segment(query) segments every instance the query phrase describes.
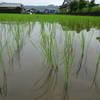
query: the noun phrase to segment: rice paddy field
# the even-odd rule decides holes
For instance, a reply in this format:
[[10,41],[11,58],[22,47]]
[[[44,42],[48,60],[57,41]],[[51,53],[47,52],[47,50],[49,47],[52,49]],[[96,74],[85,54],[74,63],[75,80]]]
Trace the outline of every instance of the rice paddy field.
[[13,14],[0,14],[0,100],[100,100],[100,17],[83,16],[51,15],[35,15]]

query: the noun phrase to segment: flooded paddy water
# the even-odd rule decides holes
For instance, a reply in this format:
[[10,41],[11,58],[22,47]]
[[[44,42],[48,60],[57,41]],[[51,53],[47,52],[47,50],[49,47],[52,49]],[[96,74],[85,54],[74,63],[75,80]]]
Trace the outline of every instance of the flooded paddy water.
[[7,22],[1,22],[0,25],[0,100],[90,100],[88,99],[95,100],[100,100],[100,77],[99,79],[100,73],[100,38],[100,31],[98,28],[94,27],[86,29],[78,30],[73,30],[67,29],[67,31],[63,24],[57,22],[53,23],[45,22],[41,23],[38,21],[34,22],[18,23],[11,22],[10,24]]

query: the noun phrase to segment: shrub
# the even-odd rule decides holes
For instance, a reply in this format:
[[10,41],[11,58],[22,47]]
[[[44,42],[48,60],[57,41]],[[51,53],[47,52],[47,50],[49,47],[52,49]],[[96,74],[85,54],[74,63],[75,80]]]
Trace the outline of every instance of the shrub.
[[91,12],[100,12],[100,7],[98,6],[93,7],[91,8]]
[[88,8],[84,8],[80,11],[83,13],[91,12],[90,11],[90,9]]
[[71,13],[72,12],[70,8],[68,11],[68,13]]
[[21,7],[17,7],[13,10],[15,10],[15,13],[21,13],[22,9]]
[[75,12],[76,13],[80,13],[81,12],[78,8]]
[[17,7],[14,9],[2,8],[0,8],[0,13],[21,13],[22,9],[23,8]]

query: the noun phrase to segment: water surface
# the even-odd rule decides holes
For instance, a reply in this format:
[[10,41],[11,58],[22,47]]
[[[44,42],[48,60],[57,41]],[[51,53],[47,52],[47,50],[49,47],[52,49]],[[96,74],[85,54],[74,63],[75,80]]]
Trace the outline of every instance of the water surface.
[[100,34],[99,35],[100,30],[96,28],[91,28],[88,32],[87,29],[81,30],[80,32],[68,30],[63,29],[61,25],[57,23],[53,23],[53,24],[45,22],[44,26],[42,24],[38,22],[34,23],[30,22],[31,23],[18,23],[20,24],[12,23],[13,24],[1,23],[0,26],[0,67],[0,100],[36,100],[34,99],[41,100],[90,100],[88,99],[95,100],[100,100],[100,77],[99,79],[100,71],[100,67],[99,63],[100,61],[100,43],[98,38]]

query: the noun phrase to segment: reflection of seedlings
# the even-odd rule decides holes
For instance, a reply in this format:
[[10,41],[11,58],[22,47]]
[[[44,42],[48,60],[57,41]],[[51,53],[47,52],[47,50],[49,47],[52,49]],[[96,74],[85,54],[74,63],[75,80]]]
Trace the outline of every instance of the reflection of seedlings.
[[66,30],[66,23],[58,23],[61,24],[63,30]]
[[12,72],[13,70],[14,59],[13,48],[14,48],[16,47],[12,44],[10,43],[12,42],[9,42],[6,47],[7,47],[7,52],[9,59],[9,61],[11,65],[10,64],[9,67],[10,69],[10,65],[12,68]]
[[[91,42],[92,38],[92,37],[94,33],[92,33],[89,35],[87,44],[85,44],[85,37],[83,32],[81,35],[81,47],[82,53],[80,59],[78,63],[78,70],[76,72],[75,71],[77,78],[82,67],[84,68],[86,73],[87,73],[87,64],[86,66],[87,60],[87,56],[89,52],[88,49],[89,51],[89,46]],[[85,53],[85,49],[86,47],[86,51]],[[84,63],[83,61],[84,59]],[[83,72],[84,72],[84,71],[83,70]]]
[[32,24],[29,20],[28,23],[28,28],[27,32],[30,37],[30,34],[32,31],[34,27],[35,23],[36,22],[32,22]]
[[87,90],[88,92],[91,88],[92,90],[93,85],[95,85],[96,92],[97,91],[100,95],[100,90],[98,88],[96,80],[98,72],[98,69],[100,61],[100,52],[99,50],[98,60],[97,61],[96,68],[93,80],[91,87]]
[[[17,21],[16,24],[13,28],[15,29],[11,31],[13,31],[12,34],[12,35],[14,39],[13,38],[7,46],[7,49],[8,55],[10,59],[13,59],[14,55],[13,53],[16,48],[19,48],[22,43],[21,44],[22,40],[21,35],[22,35],[21,32],[19,25],[19,23]],[[11,45],[11,43],[13,39],[13,43]],[[14,42],[15,42],[15,43],[14,44]]]
[[62,93],[57,95],[58,96],[62,95],[60,96],[62,96],[62,100],[69,100],[68,89],[68,83],[66,84],[65,82],[64,87]]
[[2,51],[0,51],[0,64],[3,70],[4,72],[5,70],[4,65],[4,61],[2,55]]
[[79,61],[78,65],[78,69],[75,73],[78,78],[78,76],[82,66],[84,55],[82,54]]
[[96,37],[97,41],[98,39],[100,43],[100,37]]
[[[93,88],[93,86],[95,86],[95,90],[96,90],[96,92],[98,92],[100,94],[100,90],[98,89],[98,86],[97,86],[97,81],[96,82],[97,74],[98,74],[99,61],[100,62],[100,51],[99,51],[98,60],[97,59],[96,70],[95,70],[95,74],[94,75],[93,81],[92,84],[89,89],[86,90],[86,91],[81,91],[81,92],[86,92],[90,90]],[[79,90],[80,91],[80,90]]]
[[[4,63],[3,56],[2,56],[4,48],[7,44],[6,42],[5,45],[4,44],[3,48],[1,44],[0,51],[0,64],[4,72],[5,72]],[[0,42],[1,42],[1,41],[0,40]]]
[[5,72],[4,71],[4,75],[3,86],[0,86],[0,94],[3,100],[4,100],[7,94],[7,80]]
[[86,53],[84,54],[86,54],[85,59],[85,63],[84,66],[86,64],[87,60],[87,56],[90,51],[88,51],[89,47],[90,44],[93,36],[94,32],[92,31],[88,38],[87,46],[84,46],[88,49],[86,49]]
[[[72,30],[73,31],[73,30],[76,30],[77,31],[77,33],[80,33],[81,30],[87,29],[87,31],[89,31],[91,27],[95,26],[96,23],[95,23],[95,20],[92,19],[87,17],[81,17],[79,18],[78,16],[76,17],[76,16],[73,17],[73,16],[71,16],[69,17],[67,16],[67,17],[65,17],[66,19],[63,18],[63,20],[60,21],[59,23],[62,27],[63,30],[66,30],[66,29]],[[77,20],[74,20],[74,18]],[[90,19],[92,20],[90,21]],[[98,27],[99,27],[97,24]],[[95,24],[94,23],[95,23]]]
[[50,67],[46,69],[46,70],[40,79],[35,83],[33,87],[37,85],[38,85],[38,82],[39,84],[41,80],[44,79],[45,75],[46,77],[44,81],[41,86],[37,89],[31,91],[38,91],[43,90],[44,92],[38,97],[37,97],[33,99],[38,99],[45,95],[49,90],[52,90],[53,93],[56,87],[57,82],[57,78],[58,68],[52,68],[54,69],[51,68],[50,70]]
[[[15,21],[17,22],[13,25],[15,26],[11,28],[13,29],[12,32],[13,30],[11,37],[12,38],[14,39],[11,39],[10,43],[7,45],[7,52],[9,59],[10,63],[9,67],[10,65],[9,69],[11,66],[13,71],[13,65],[15,60],[17,63],[19,63],[19,68],[21,68],[20,61],[20,53],[23,48],[24,44],[26,40],[26,37],[30,36],[30,35],[29,31],[30,33],[34,24],[34,21],[32,25],[31,22],[29,22],[27,23],[27,22],[23,24],[20,24],[22,23]],[[26,25],[28,25],[27,26],[26,30],[24,28]],[[28,31],[28,33],[24,33],[26,32],[24,31]]]

